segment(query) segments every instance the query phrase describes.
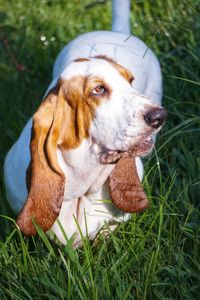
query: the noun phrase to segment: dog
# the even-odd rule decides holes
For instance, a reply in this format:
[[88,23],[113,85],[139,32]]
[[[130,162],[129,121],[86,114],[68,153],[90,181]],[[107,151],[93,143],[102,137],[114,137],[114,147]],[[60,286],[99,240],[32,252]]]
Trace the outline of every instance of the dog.
[[74,237],[74,246],[80,246],[82,235],[93,239],[105,223],[126,221],[131,217],[131,213],[141,211],[148,207],[148,202],[140,184],[143,177],[143,165],[140,157],[147,155],[151,151],[154,144],[154,136],[161,128],[166,118],[166,111],[161,107],[162,87],[162,78],[158,60],[151,50],[139,39],[129,34],[130,27],[127,15],[129,11],[129,1],[123,1],[115,0],[113,4],[113,31],[100,31],[83,34],[68,44],[61,52],[56,59],[53,71],[53,78],[41,104],[36,112],[26,125],[17,141],[8,153],[4,165],[5,183],[7,197],[11,207],[18,215],[17,223],[25,235],[32,235],[36,234],[34,222],[40,225],[45,232],[53,232],[61,243],[66,244],[68,238]]

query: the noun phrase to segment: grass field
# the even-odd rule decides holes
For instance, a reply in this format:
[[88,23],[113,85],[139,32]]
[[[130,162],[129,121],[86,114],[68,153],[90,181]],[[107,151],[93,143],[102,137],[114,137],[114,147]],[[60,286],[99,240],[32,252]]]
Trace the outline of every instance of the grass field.
[[130,221],[119,226],[106,241],[101,234],[97,242],[93,243],[86,240],[82,249],[73,250],[70,243],[65,247],[55,247],[44,236],[31,239],[24,238],[14,225],[14,216],[7,205],[3,180],[3,162],[7,151],[17,138],[23,127],[38,105],[51,79],[51,73],[54,60],[60,49],[69,41],[81,33],[94,30],[110,29],[111,17],[111,1],[105,1],[101,4],[91,0],[80,1],[54,0],[0,0],[0,130],[1,134],[0,151],[1,174],[0,193],[0,299],[124,299],[166,299],[200,299],[200,144],[200,4],[198,0],[146,0],[132,1],[131,25],[133,33],[145,41],[159,57],[164,77],[164,90],[163,103],[169,113],[168,121],[159,138],[156,149],[145,163],[146,171],[144,186],[152,206],[143,214],[133,215]]

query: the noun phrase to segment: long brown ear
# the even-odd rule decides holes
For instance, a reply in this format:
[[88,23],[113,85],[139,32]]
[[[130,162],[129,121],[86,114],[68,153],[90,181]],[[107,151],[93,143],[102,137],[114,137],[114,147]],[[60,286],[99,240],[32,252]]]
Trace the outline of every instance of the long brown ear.
[[61,125],[63,121],[63,112],[65,104],[64,95],[63,97],[62,89],[57,88],[50,91],[33,117],[32,136],[30,148],[31,154],[31,161],[27,173],[27,177],[29,194],[24,206],[18,217],[17,222],[22,232],[26,235],[34,235],[36,231],[32,221],[33,220],[42,227],[45,232],[52,226],[58,216],[62,203],[64,194],[65,176],[58,164],[56,152],[59,138]]
[[138,176],[136,167],[135,162],[135,158],[121,158],[118,162],[116,166],[109,177],[109,185],[110,193],[112,200],[116,207],[125,212],[133,213],[134,212],[140,212],[146,209],[150,205],[144,192]]

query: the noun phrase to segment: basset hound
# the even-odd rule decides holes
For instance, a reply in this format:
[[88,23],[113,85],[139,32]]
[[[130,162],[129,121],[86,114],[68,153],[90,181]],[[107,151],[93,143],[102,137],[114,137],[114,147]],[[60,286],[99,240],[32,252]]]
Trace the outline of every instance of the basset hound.
[[34,235],[36,232],[33,221],[40,225],[45,232],[53,231],[59,240],[65,244],[67,238],[74,236],[74,245],[78,246],[81,242],[81,234],[93,239],[105,223],[113,221],[120,222],[130,219],[131,212],[143,211],[149,205],[140,183],[143,176],[143,165],[140,157],[144,156],[150,152],[154,144],[153,137],[161,129],[166,117],[166,112],[160,105],[162,93],[162,80],[158,60],[152,52],[142,41],[133,36],[128,36],[123,33],[104,31],[98,31],[81,35],[66,46],[59,55],[54,66],[53,79],[37,111],[28,122],[17,141],[8,153],[5,163],[5,181],[7,197],[12,208],[18,215],[17,223],[25,235]]

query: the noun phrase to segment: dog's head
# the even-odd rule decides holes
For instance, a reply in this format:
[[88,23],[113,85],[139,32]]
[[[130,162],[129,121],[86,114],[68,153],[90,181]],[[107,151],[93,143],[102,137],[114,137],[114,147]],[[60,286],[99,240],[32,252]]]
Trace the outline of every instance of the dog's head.
[[[75,119],[71,120],[76,127],[77,139],[80,143],[83,138],[88,137],[96,147],[95,150],[100,154],[109,154],[109,161],[115,160],[115,156],[117,152],[124,152],[132,150],[136,155],[141,156],[147,154],[152,148],[153,144],[152,135],[159,131],[166,117],[166,111],[161,107],[153,103],[148,97],[141,94],[132,88],[132,84],[134,80],[134,76],[126,69],[112,60],[103,56],[87,59],[78,59],[67,66],[61,76],[61,81],[60,88],[62,88],[66,100],[76,114]],[[65,143],[65,147],[74,147]],[[79,118],[79,124],[76,124],[77,118]],[[103,161],[105,155],[99,159]],[[69,130],[66,126],[66,135]],[[82,139],[79,132],[81,128]]]
[[132,152],[134,156],[142,156],[147,154],[151,151],[153,144],[152,136],[159,131],[165,120],[167,113],[163,108],[155,104],[152,100],[133,89],[132,84],[134,80],[134,75],[120,65],[109,59],[100,56],[88,63],[88,75],[86,83],[90,94],[94,102],[98,104],[95,109],[95,114],[90,126],[90,135],[94,142],[98,145],[100,154],[102,152],[101,161],[106,163],[115,161],[121,155],[123,156],[127,151]]
[[57,149],[64,151],[75,149],[86,139],[90,139],[91,147],[100,163],[108,163],[116,161],[122,155],[130,150],[133,156],[140,156],[148,153],[153,147],[152,135],[160,129],[166,117],[166,111],[159,106],[154,104],[146,96],[141,95],[132,88],[133,76],[130,72],[110,59],[103,57],[88,58],[78,59],[70,63],[63,71],[56,85],[48,93],[33,118],[31,146],[31,162],[27,174],[27,183],[29,194],[25,205],[18,218],[18,223],[23,232],[28,235],[36,233],[32,222],[32,218],[46,231],[51,227],[58,216],[64,195],[65,177],[57,161]]

